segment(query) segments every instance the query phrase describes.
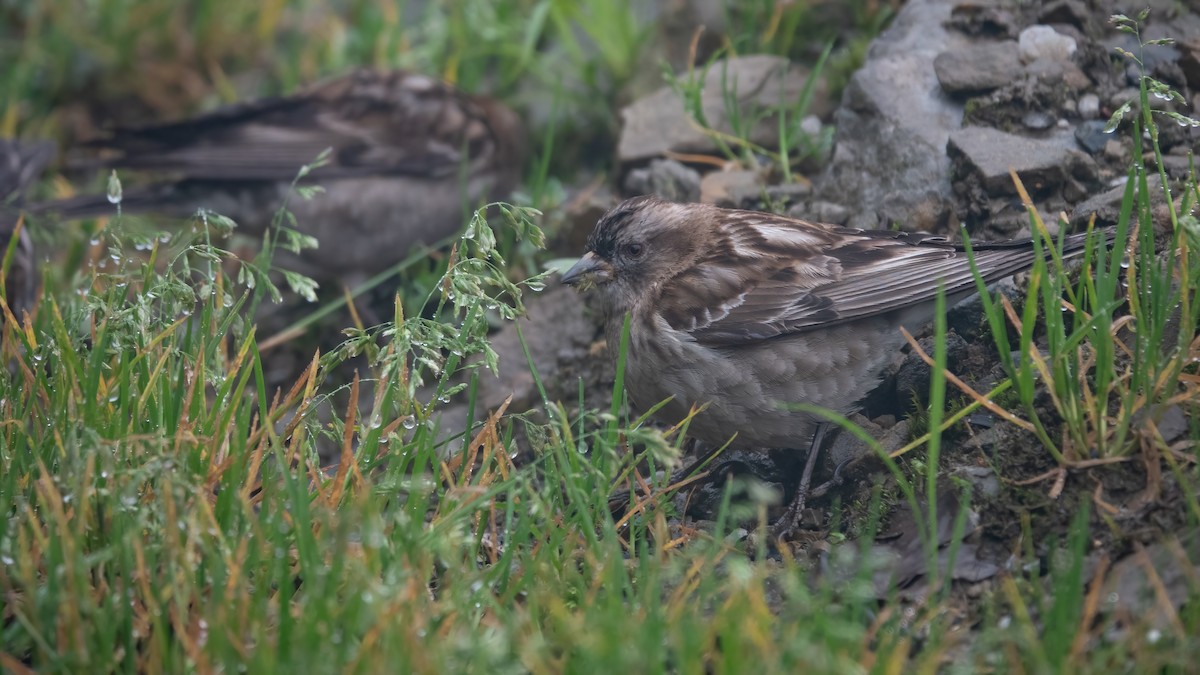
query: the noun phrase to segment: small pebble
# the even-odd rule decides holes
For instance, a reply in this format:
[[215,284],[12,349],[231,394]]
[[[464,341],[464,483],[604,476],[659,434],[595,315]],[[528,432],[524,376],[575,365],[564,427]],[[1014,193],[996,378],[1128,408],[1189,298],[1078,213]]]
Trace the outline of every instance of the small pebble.
[[1105,149],[1106,144],[1113,139],[1113,135],[1105,132],[1106,122],[1099,120],[1087,120],[1076,126],[1074,134],[1079,145],[1090,154],[1095,154]]
[[1047,129],[1054,125],[1056,118],[1052,115],[1043,111],[1030,111],[1023,116],[1022,123],[1025,127],[1032,130],[1039,131]]
[[1130,101],[1137,101],[1139,94],[1139,89],[1130,87],[1118,91],[1110,97],[1109,102],[1113,109],[1115,109],[1124,104]]
[[1126,153],[1123,144],[1117,139],[1107,141],[1104,148],[1104,154],[1106,158],[1119,162],[1123,162],[1127,160]]
[[1099,115],[1099,109],[1100,101],[1098,96],[1092,92],[1081,96],[1077,104],[1077,111],[1080,117],[1085,120],[1096,119]]
[[817,115],[809,115],[801,120],[800,126],[800,130],[811,137],[816,137],[820,132],[822,128],[822,123],[820,119]]
[[809,204],[801,204],[794,206],[787,211],[788,216],[825,223],[844,225],[848,221],[850,213],[848,208],[839,204],[823,201],[815,201]]
[[804,183],[797,182],[768,186],[764,190],[769,201],[791,204],[797,203],[812,193],[812,187],[810,183]]

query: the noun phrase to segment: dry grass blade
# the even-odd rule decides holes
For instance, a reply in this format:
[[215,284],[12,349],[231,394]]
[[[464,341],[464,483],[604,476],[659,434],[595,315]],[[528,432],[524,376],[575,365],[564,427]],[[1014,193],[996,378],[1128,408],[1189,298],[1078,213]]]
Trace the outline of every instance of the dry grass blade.
[[[500,437],[498,424],[511,403],[513,397],[511,393],[488,417],[484,424],[463,450],[442,464],[442,472],[448,484],[467,487],[471,482],[482,451],[484,465],[492,457],[503,457],[500,463],[500,471],[505,479],[509,475],[508,458],[504,452],[495,453],[495,449],[504,447]],[[459,474],[457,481],[453,478],[455,474]]]
[[1176,636],[1185,640],[1187,633],[1165,586],[1145,548],[1140,542],[1135,542],[1136,557],[1139,567],[1146,573],[1146,580],[1153,590],[1158,607],[1170,625]]
[[[947,380],[956,386],[961,391],[980,405],[999,417],[1024,430],[1030,432],[1034,431],[1033,425],[1026,421],[1019,418],[997,405],[986,396],[980,394],[950,371],[946,369],[943,373]],[[935,360],[925,352],[911,334],[901,326],[901,332],[913,351],[924,363],[932,368],[936,366]]]
[[1109,567],[1109,559],[1107,555],[1102,555],[1097,563],[1096,568],[1091,580],[1089,589],[1085,599],[1078,629],[1076,630],[1070,653],[1070,662],[1080,667],[1083,662],[1084,651],[1087,646],[1088,640],[1092,637],[1090,628],[1095,622],[1106,577]]
[[334,508],[341,500],[346,483],[346,478],[351,466],[356,464],[353,449],[353,443],[355,435],[355,423],[357,419],[360,379],[356,371],[351,384],[346,414],[343,420],[343,435],[340,460],[332,491],[327,494],[327,506]]

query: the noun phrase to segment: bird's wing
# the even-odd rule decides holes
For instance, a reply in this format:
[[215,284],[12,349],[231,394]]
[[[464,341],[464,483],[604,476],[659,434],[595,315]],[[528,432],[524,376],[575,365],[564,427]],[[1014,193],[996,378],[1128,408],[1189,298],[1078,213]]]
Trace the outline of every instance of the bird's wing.
[[312,163],[325,149],[332,149],[326,165],[314,172],[314,176],[333,177],[398,174],[443,178],[463,169],[465,159],[484,156],[495,141],[484,112],[474,100],[433,78],[396,71],[382,72],[364,69],[318,84],[296,94],[228,106],[181,122],[117,131],[110,138],[90,144],[109,151],[108,156],[90,164],[170,172],[178,178],[216,180],[292,180],[302,165]]
[[[702,343],[732,346],[888,313],[934,299],[940,285],[948,297],[975,289],[975,283],[966,251],[942,238],[927,235],[856,230],[743,211],[725,241],[698,265],[676,276],[659,298],[666,322]],[[975,246],[975,262],[984,280],[989,283],[1028,268],[1034,261],[1033,245],[1027,240]],[[1083,247],[1079,234],[1068,241],[1068,251]]]
[[55,144],[48,141],[27,141],[11,139],[0,139],[0,204],[19,201],[23,198],[25,189],[39,179],[53,159],[56,152]]

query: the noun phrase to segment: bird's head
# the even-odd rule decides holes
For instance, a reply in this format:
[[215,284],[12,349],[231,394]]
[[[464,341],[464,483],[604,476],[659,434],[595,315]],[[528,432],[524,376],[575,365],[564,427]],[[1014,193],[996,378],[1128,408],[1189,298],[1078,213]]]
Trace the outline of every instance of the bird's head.
[[596,287],[613,310],[629,309],[636,297],[643,297],[693,263],[702,249],[710,219],[704,210],[697,210],[696,205],[685,205],[668,202],[652,196],[642,196],[626,200],[606,213],[598,222],[589,239],[585,255],[562,276],[563,283],[581,288]]

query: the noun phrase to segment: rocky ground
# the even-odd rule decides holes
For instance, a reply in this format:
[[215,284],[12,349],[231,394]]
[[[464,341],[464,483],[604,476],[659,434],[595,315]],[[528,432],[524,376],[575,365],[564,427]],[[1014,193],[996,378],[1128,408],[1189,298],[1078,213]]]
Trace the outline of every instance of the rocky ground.
[[[1147,73],[1181,93],[1183,101],[1150,99],[1159,109],[1192,115],[1200,105],[1200,15],[1173,2],[1153,1],[1140,40],[1172,37],[1175,45],[1138,47],[1138,36],[1118,31],[1107,18],[1120,9],[1108,0],[1055,0],[1051,2],[908,0],[837,96],[809,68],[777,56],[741,55],[716,61],[707,70],[687,68],[689,53],[703,57],[719,45],[721,14],[704,1],[671,4],[694,12],[650,17],[660,25],[660,56],[678,68],[678,81],[700,92],[691,111],[652,68],[630,88],[646,90],[622,107],[612,175],[579,175],[561,207],[545,214],[552,257],[578,257],[597,218],[624,197],[653,193],[669,199],[774,211],[805,219],[873,229],[893,228],[993,240],[1029,236],[1029,219],[1010,174],[1014,170],[1051,232],[1065,222],[1073,229],[1114,224],[1135,150],[1127,122],[1114,133],[1105,132],[1110,116],[1138,97],[1139,67],[1117,50],[1138,55]],[[1141,614],[1139,561],[1176,555],[1161,536],[1186,526],[1185,496],[1174,475],[1139,459],[1065,472],[1031,435],[987,413],[975,413],[947,432],[939,469],[945,480],[938,543],[949,545],[960,500],[958,485],[968,485],[971,509],[952,573],[967,616],[976,597],[1017,559],[1013,554],[1028,543],[1043,561],[1085,502],[1093,504],[1094,561],[1116,560],[1107,579],[1124,610]],[[527,298],[528,316],[499,328],[491,338],[499,357],[499,377],[480,376],[477,410],[502,407],[537,423],[544,406],[521,339],[550,401],[562,401],[571,415],[583,409],[608,410],[613,392],[613,368],[591,300],[553,283]],[[865,447],[845,434],[830,439],[816,480],[822,481],[847,459],[842,484],[812,500],[790,554],[813,558],[825,569],[851,570],[873,490],[880,485],[886,499],[900,504],[894,479]],[[909,443],[921,421],[911,418],[929,387],[929,368],[913,353],[897,352],[891,371],[854,420],[890,451]],[[896,579],[912,599],[925,592],[926,558],[914,534],[919,515],[902,506],[892,508],[864,563],[877,568],[880,594]],[[1004,378],[977,303],[967,302],[949,316],[948,368],[981,392]],[[796,492],[803,452],[778,449],[724,454],[713,465],[712,475],[767,486],[785,503]],[[269,384],[287,389],[313,358],[311,342],[282,340],[264,354]],[[720,505],[722,482],[701,483],[678,494],[676,529],[705,528]],[[1200,131],[1164,122],[1159,137],[1167,180],[1183,179]],[[785,176],[774,156],[780,140],[779,104],[810,97],[799,119],[783,120],[805,137]],[[1167,444],[1184,438],[1189,428],[1180,408],[1167,408],[1156,422]],[[1161,580],[1168,598],[1181,603],[1196,557],[1187,565],[1167,565],[1179,574]],[[441,408],[440,429],[464,429],[469,415],[465,401],[456,399]],[[260,337],[287,327],[296,316],[287,308],[264,320]],[[332,328],[318,339],[323,353],[336,346],[344,336]],[[390,317],[391,291],[379,293],[375,319]],[[535,126],[550,110],[535,101],[529,115]],[[847,535],[853,546],[830,547],[833,532]],[[696,21],[710,27],[692,44]],[[1143,150],[1147,168],[1158,169],[1156,157]],[[361,359],[343,367],[347,382]],[[753,521],[740,534],[750,547]],[[537,441],[521,437],[530,452]]]
[[[1139,69],[1115,50],[1139,53],[1137,38],[1110,25],[1111,3],[1075,0],[1035,3],[910,0],[871,47],[867,59],[836,102],[819,86],[801,127],[815,139],[832,126],[834,142],[803,164],[810,172],[791,181],[750,161],[726,161],[716,143],[690,119],[676,93],[667,87],[635,100],[622,110],[617,190],[596,181],[578,189],[557,219],[555,254],[577,256],[598,216],[622,197],[651,192],[675,200],[779,211],[798,217],[867,228],[898,228],[991,239],[1028,236],[1029,220],[1009,173],[1014,170],[1052,231],[1062,219],[1074,227],[1114,224],[1134,146],[1128,132],[1105,133],[1111,114],[1136,97]],[[987,414],[975,414],[949,433],[941,461],[949,500],[955,493],[950,477],[970,485],[972,509],[963,546],[951,571],[966,604],[1012,562],[1023,538],[1032,536],[1035,550],[1062,540],[1083,500],[1100,507],[1093,563],[1104,556],[1117,561],[1108,583],[1130,612],[1140,613],[1138,560],[1172,555],[1161,536],[1186,524],[1181,488],[1173,479],[1138,459],[1077,472],[1053,473],[1054,461],[1031,436]],[[566,288],[553,287],[531,300],[521,329],[552,400],[577,402],[581,378],[591,407],[606,407],[612,393],[612,370],[594,311]],[[1185,101],[1152,100],[1152,105],[1189,114],[1200,104],[1200,16],[1171,3],[1156,3],[1141,39],[1174,37],[1176,45],[1147,47],[1140,54],[1148,72],[1183,94]],[[748,108],[794,99],[803,91],[810,72],[775,56],[744,56],[720,62],[709,70],[700,105],[713,129],[733,134],[719,83],[737,79],[739,103]],[[912,354],[897,354],[893,373],[865,404],[860,422],[890,450],[909,441],[910,402],[928,388],[929,370]],[[891,480],[878,461],[870,458],[847,469],[845,484],[811,505],[805,521],[813,536],[799,538],[793,551],[826,560],[849,553],[825,547],[834,502],[844,509],[838,527],[852,532],[874,485]],[[984,335],[979,305],[968,303],[951,317],[950,369],[980,387],[999,380],[1002,372]],[[916,542],[914,514],[902,507],[893,512],[873,549],[913,598],[924,592],[925,556]],[[491,408],[513,395],[510,411],[535,407],[540,401],[514,326],[497,333],[501,377],[481,379],[482,401]],[[728,453],[716,462],[716,475],[752,477],[790,498],[799,475],[796,452]],[[1162,163],[1170,180],[1184,177],[1199,133],[1192,128],[1165,123],[1161,128]],[[708,484],[678,496],[685,529],[713,518],[721,489]],[[743,135],[767,149],[778,142],[778,120],[768,115]],[[1187,434],[1187,420],[1174,408],[1158,423],[1169,444]],[[864,449],[839,438],[820,473]],[[1186,568],[1164,586],[1177,603],[1186,595]],[[940,543],[948,544],[957,502],[945,504]],[[445,419],[466,415],[451,406]],[[880,572],[879,591],[886,589],[887,574]]]

